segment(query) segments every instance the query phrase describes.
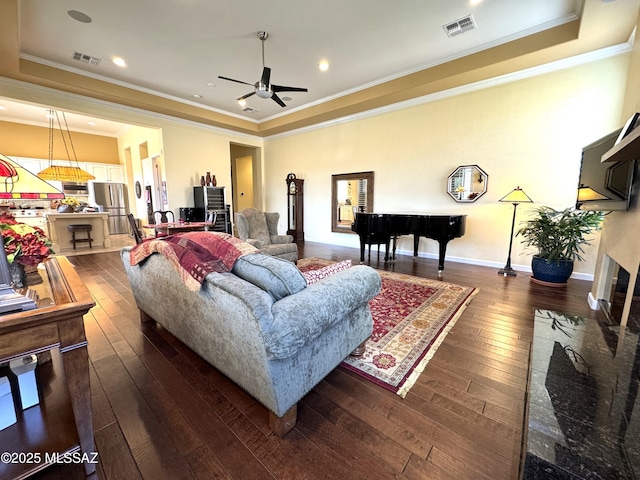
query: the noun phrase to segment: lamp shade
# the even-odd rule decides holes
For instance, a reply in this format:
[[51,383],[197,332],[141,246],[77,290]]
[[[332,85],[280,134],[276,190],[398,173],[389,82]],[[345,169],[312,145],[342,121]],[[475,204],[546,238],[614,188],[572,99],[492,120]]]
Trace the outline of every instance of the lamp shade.
[[65,197],[64,193],[25,169],[4,155],[0,153],[0,199],[21,199],[44,200],[63,199]]
[[499,200],[499,202],[505,202],[517,204],[520,203],[533,203],[530,197],[528,197],[524,191],[518,186],[516,188]]
[[96,177],[78,167],[70,166],[50,166],[36,174],[40,179],[47,180],[52,180],[76,182],[84,183],[90,180],[94,180]]
[[580,184],[578,189],[577,200],[579,202],[591,201],[602,200],[610,200],[610,197],[606,196],[591,188],[591,187]]
[[[96,178],[93,175],[81,169],[78,164],[75,154],[75,150],[67,122],[65,113],[61,111],[62,119],[64,120],[65,130],[63,130],[58,111],[53,110],[49,110],[49,166],[36,175],[43,180],[69,181],[83,183]],[[60,131],[70,164],[70,166],[53,166],[54,128],[54,119],[57,120]],[[76,167],[71,162],[71,158],[69,147],[74,156]]]

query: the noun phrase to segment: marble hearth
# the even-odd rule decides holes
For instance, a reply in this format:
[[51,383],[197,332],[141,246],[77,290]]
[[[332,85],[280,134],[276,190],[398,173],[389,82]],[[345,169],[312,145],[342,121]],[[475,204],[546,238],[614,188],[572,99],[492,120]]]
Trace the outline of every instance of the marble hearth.
[[640,476],[640,399],[638,395],[640,376],[640,330],[637,314],[630,315],[626,327],[614,323],[604,315],[598,315],[598,320],[566,315],[540,309],[535,314],[534,334],[527,401],[527,424],[524,430],[524,452],[522,476],[526,480],[583,479],[634,479]]

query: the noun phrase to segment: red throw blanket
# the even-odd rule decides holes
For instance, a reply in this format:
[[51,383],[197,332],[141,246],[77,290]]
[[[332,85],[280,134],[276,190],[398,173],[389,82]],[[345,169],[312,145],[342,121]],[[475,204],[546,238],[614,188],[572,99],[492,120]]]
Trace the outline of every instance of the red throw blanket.
[[236,260],[243,255],[260,252],[254,247],[229,234],[214,232],[202,232],[198,231],[171,235],[157,239],[149,240],[137,245],[131,250],[130,259],[130,265],[137,265],[154,253],[160,253],[167,258],[190,290],[198,291],[207,274],[214,272],[227,272],[231,270]]

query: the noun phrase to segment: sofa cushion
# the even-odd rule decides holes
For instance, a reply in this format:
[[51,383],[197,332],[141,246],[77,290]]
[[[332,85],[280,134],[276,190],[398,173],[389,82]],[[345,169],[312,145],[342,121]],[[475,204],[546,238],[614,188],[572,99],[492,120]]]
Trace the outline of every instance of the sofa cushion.
[[239,258],[235,263],[233,268],[232,273],[244,280],[251,283],[264,290],[272,296],[275,301],[279,300],[289,295],[294,294],[304,289],[307,284],[299,269],[291,262],[265,254],[257,253]]
[[257,212],[247,216],[248,223],[249,229],[249,237],[255,239],[259,240],[264,245],[271,243],[270,236],[265,215],[263,212]]

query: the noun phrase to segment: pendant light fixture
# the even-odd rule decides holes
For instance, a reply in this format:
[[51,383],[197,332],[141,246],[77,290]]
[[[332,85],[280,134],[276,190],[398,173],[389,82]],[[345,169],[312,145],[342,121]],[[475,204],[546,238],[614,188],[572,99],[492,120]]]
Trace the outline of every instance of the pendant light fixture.
[[[76,182],[84,183],[90,180],[95,180],[94,176],[79,167],[75,150],[64,112],[61,112],[65,128],[63,131],[59,113],[54,110],[49,110],[49,166],[36,175],[43,180],[52,180]],[[56,119],[67,155],[70,165],[68,166],[53,166],[54,126],[54,118]],[[69,149],[71,149],[73,156],[73,161],[72,161]],[[74,160],[75,166],[73,164]]]

